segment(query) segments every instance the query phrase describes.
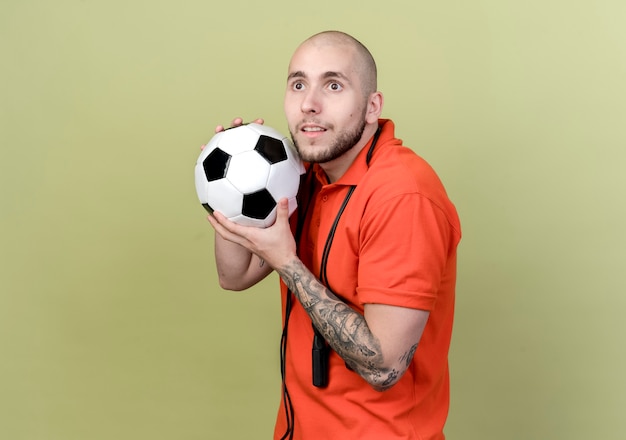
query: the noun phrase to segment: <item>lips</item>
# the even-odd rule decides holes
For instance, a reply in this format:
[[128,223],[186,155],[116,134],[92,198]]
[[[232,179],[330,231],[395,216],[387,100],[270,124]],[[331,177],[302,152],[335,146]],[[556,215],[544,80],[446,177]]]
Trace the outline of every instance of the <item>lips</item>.
[[300,131],[307,133],[318,133],[325,132],[327,129],[323,126],[319,124],[312,122],[307,122],[305,123],[301,123],[300,126]]

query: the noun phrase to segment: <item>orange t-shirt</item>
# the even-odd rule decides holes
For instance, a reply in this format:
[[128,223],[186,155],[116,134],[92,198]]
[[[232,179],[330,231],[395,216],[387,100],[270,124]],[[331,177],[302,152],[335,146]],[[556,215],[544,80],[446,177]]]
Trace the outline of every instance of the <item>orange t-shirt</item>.
[[[305,265],[318,277],[327,236],[351,185],[356,187],[339,221],[328,257],[327,286],[350,306],[362,314],[366,303],[377,303],[426,310],[431,313],[411,364],[399,382],[389,390],[378,392],[356,373],[348,369],[342,359],[331,349],[329,363],[329,384],[324,389],[312,386],[312,326],[309,316],[294,298],[288,326],[285,359],[285,383],[293,411],[293,439],[349,439],[370,440],[412,439],[427,440],[444,439],[443,428],[449,408],[449,385],[448,356],[453,320],[456,274],[456,250],[461,234],[457,213],[436,173],[426,162],[394,137],[394,126],[391,120],[380,120],[382,130],[368,168],[366,161],[367,145],[344,175],[337,182],[329,184],[319,165],[312,165],[313,176],[303,185],[301,194],[314,194],[308,202],[301,199],[299,209],[306,209],[306,219],[301,236],[298,253]],[[280,439],[287,430],[286,402],[283,394],[276,423],[274,439]],[[287,289],[281,281],[284,318]]]

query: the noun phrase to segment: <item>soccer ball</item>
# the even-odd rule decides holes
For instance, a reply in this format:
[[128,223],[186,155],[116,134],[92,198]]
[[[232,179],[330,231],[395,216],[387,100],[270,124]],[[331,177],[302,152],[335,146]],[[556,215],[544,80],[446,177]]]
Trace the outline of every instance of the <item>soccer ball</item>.
[[202,151],[195,166],[195,186],[200,203],[210,212],[218,211],[232,221],[245,226],[267,227],[275,222],[277,201],[282,198],[289,199],[289,215],[293,213],[297,206],[296,198],[301,176],[306,171],[290,140],[271,127],[254,123],[250,123],[221,131],[214,135]]

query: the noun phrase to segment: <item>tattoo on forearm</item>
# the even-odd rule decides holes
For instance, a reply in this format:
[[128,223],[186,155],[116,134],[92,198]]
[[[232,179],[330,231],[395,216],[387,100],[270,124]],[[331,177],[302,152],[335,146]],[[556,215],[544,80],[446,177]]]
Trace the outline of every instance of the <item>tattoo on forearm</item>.
[[418,344],[414,344],[403,356],[401,356],[399,360],[404,363],[407,367],[409,366],[413,358],[415,352],[418,346]]
[[[296,260],[291,264],[278,270],[279,274],[310,316],[313,323],[333,349],[339,354],[350,367],[381,390],[389,388],[396,380],[401,373],[396,370],[383,367],[383,357],[380,342],[371,332],[363,315],[357,312],[341,301],[330,291],[318,281],[300,261]],[[417,345],[415,345],[401,359],[408,364]]]
[[382,382],[382,387],[385,388],[389,387],[397,378],[399,374],[398,370],[392,369],[391,369],[386,380]]
[[291,291],[297,292],[301,293],[298,296],[300,300],[302,305],[309,314],[317,304],[321,302],[320,296],[316,294],[311,294],[312,291],[310,287],[305,287],[303,283],[301,274],[295,272],[293,278],[295,289]]

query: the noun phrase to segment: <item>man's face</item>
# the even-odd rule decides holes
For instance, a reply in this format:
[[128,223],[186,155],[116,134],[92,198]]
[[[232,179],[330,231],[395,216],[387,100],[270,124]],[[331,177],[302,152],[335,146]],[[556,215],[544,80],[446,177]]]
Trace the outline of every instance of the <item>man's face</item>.
[[354,50],[349,45],[321,45],[308,42],[299,48],[294,55],[290,64],[284,103],[285,113],[292,138],[303,160],[310,162],[325,163],[340,157],[360,141],[364,130],[367,98],[363,95],[360,78],[357,72]]

